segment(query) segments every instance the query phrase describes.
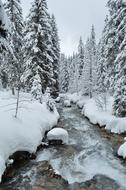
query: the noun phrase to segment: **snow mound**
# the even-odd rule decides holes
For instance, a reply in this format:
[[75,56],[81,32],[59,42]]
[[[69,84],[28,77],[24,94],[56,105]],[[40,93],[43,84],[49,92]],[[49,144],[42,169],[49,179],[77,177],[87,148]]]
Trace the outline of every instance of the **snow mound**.
[[64,102],[64,106],[67,107],[71,107],[71,103],[70,100],[65,100]]
[[56,103],[59,103],[61,99],[60,97],[57,97],[55,100]]
[[[118,150],[118,155],[124,158],[125,160],[126,156],[126,142],[120,146]],[[125,141],[125,138],[124,139]]]
[[18,115],[18,119],[14,117],[15,111],[16,101],[15,97],[10,94],[8,93],[10,92],[0,92],[0,146],[0,180],[1,182],[1,177],[4,172],[6,168],[6,164],[8,160],[9,156],[18,151],[29,151],[27,152],[32,153],[36,152],[37,147],[40,145],[46,131],[50,130],[52,127],[56,125],[59,118],[59,115],[55,107],[54,113],[49,111],[46,105],[46,103],[41,104],[36,101],[31,100],[31,96],[28,94],[23,93],[19,96],[21,96],[20,102],[21,101]]
[[82,109],[86,103],[89,98],[88,97],[85,97],[81,98],[78,102],[77,100],[77,104],[78,108]]
[[98,124],[102,127],[103,126],[108,130],[109,130],[113,133],[121,134],[122,133],[126,132],[126,118],[118,118],[113,115],[112,114],[113,97],[109,97],[108,100],[107,110],[105,111],[101,110],[97,105],[95,99],[91,98],[93,99],[86,100],[88,101],[86,102],[83,109],[82,110],[82,114],[89,118],[90,122],[94,124]]
[[47,135],[47,139],[50,140],[62,140],[63,144],[67,144],[68,142],[68,137],[69,137],[68,133],[65,129],[59,128],[55,128],[51,130],[50,130]]
[[72,103],[76,104],[82,97],[82,94],[80,93],[74,93],[72,94],[66,94],[66,99],[67,99]]

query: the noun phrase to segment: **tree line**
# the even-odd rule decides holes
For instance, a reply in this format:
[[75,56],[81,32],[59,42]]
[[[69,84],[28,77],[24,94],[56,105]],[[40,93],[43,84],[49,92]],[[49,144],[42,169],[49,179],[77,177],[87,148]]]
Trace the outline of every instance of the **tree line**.
[[91,96],[89,97],[95,96],[98,94],[104,94],[106,93],[114,97],[113,114],[119,117],[126,117],[126,0],[109,0],[107,3],[108,10],[108,14],[106,17],[104,27],[99,43],[96,44],[94,27],[92,27],[91,33],[85,45],[83,42],[81,37],[80,39],[78,49],[78,51],[71,56],[67,57],[63,54],[61,55],[60,64],[60,90],[63,92],[77,92],[81,91],[82,93]]
[[53,97],[57,97],[59,92],[58,71],[59,67],[60,49],[59,39],[57,26],[55,16],[49,14],[48,8],[46,0],[34,0],[28,14],[27,18],[24,21],[21,4],[20,0],[6,0],[4,6],[0,0],[0,76],[1,88],[7,88],[11,89],[13,94],[15,94],[15,90],[20,92],[20,88],[27,92],[31,92],[33,96],[41,102],[42,94],[44,94],[47,88],[50,88],[50,92]]

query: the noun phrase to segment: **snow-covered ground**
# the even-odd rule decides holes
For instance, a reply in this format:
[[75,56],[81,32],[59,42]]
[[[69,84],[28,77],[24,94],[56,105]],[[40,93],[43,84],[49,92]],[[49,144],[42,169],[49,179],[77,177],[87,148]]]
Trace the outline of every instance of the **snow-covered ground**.
[[[87,97],[83,97],[80,93],[77,97],[77,93],[71,95],[69,94],[67,94],[65,98],[72,102],[74,100],[78,106],[78,107],[82,108],[82,114],[86,116],[90,121],[90,122],[94,124],[98,124],[102,127],[105,127],[105,129],[110,131],[113,133],[121,134],[122,133],[126,132],[126,118],[118,118],[113,115],[112,109],[113,101],[113,97],[107,96],[98,96],[91,99]],[[119,148],[118,152],[119,156],[121,156],[124,158],[126,158],[126,142]]]
[[38,146],[39,145],[40,145],[46,131],[50,130],[54,125],[56,125],[59,118],[59,115],[55,107],[54,113],[49,111],[47,108],[46,103],[41,104],[36,101],[35,100],[34,102],[29,94],[21,93],[21,97],[19,106],[19,110],[18,117],[16,118],[14,117],[15,113],[16,102],[16,98],[13,96],[8,92],[0,92],[0,180],[2,175],[6,168],[6,163],[10,155],[17,151],[27,151],[31,153],[35,153]]

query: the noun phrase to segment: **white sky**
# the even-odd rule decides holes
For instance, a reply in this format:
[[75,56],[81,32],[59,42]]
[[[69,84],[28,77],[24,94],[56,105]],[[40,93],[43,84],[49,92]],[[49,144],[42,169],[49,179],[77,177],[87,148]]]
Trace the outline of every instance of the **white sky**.
[[[90,30],[93,23],[94,24],[96,32],[96,38],[99,39],[101,35],[101,34],[104,24],[105,17],[107,13],[107,9],[106,6],[107,0],[47,0],[48,5],[50,14],[51,13],[55,13],[54,14],[56,18],[59,31],[59,34],[61,42],[61,51],[66,53],[68,55],[72,53],[74,51],[76,51],[80,35],[82,35],[84,42],[90,34]],[[24,16],[26,16],[30,7],[30,3],[34,0],[21,0],[22,2]]]

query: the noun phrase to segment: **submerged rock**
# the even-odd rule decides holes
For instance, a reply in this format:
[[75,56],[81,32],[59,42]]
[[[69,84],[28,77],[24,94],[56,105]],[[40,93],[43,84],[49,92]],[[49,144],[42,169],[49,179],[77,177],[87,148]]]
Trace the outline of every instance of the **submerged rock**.
[[103,175],[98,175],[96,176],[92,179],[84,183],[77,183],[70,185],[71,190],[119,190],[120,188],[119,186],[114,180],[107,177]]
[[69,188],[68,182],[65,180],[53,170],[48,161],[44,161],[42,162],[35,163],[33,162],[29,163],[24,169],[23,167],[21,171],[14,176],[13,180],[11,180],[5,183],[0,186],[0,190],[64,190],[62,189],[68,190]]

